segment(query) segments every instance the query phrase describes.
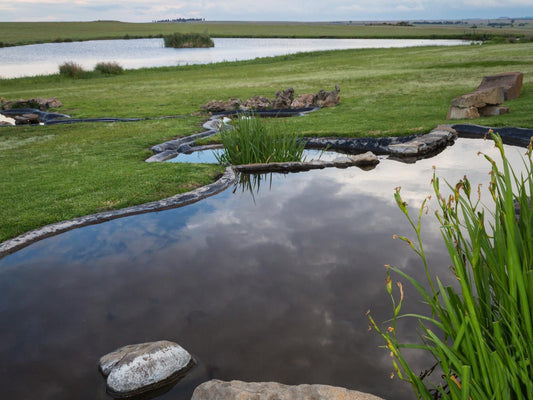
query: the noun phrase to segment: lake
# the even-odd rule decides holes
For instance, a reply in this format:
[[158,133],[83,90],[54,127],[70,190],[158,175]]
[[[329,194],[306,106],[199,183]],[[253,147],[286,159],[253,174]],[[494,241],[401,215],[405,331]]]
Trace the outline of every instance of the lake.
[[[161,400],[189,400],[195,386],[209,379],[329,384],[373,393],[390,400],[412,400],[411,385],[389,377],[392,370],[391,360],[378,334],[368,330],[366,311],[370,309],[375,320],[383,324],[393,315],[385,286],[385,264],[391,264],[423,280],[424,272],[420,261],[406,243],[393,239],[393,233],[414,237],[393,199],[394,188],[401,185],[403,197],[413,213],[431,190],[432,166],[437,165],[437,175],[454,183],[467,173],[475,189],[479,181],[488,184],[489,163],[476,153],[480,150],[498,160],[492,141],[461,139],[435,157],[408,164],[384,158],[373,170],[331,168],[291,174],[252,175],[240,185],[189,206],[123,218],[66,232],[40,241],[0,260],[0,384],[4,399],[77,400],[109,399],[97,367],[99,357],[123,345],[165,339],[177,342],[193,354],[199,364]],[[425,218],[423,236],[431,270],[446,284],[454,281],[438,226],[431,212]],[[404,311],[425,312],[412,287],[404,280],[406,296]],[[413,321],[401,320],[398,329],[406,340],[418,340]],[[524,149],[506,145],[508,156],[518,168]],[[410,359],[420,371],[433,364],[416,353]]]
[[82,65],[85,69],[92,70],[96,63],[104,61],[116,61],[127,69],[136,69],[146,67],[175,66],[179,65],[212,63],[226,61],[235,61],[305,52],[326,50],[426,46],[431,45],[442,46],[467,45],[472,42],[457,40],[402,39],[272,39],[214,38],[215,47],[204,49],[181,49],[165,48],[162,39],[105,40],[63,43],[51,43],[12,47],[0,48],[0,78],[10,78],[58,73],[58,66],[64,62],[73,61]]

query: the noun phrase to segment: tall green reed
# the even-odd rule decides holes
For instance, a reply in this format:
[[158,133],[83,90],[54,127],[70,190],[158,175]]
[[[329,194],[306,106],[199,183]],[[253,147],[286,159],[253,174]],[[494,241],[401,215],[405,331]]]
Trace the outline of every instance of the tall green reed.
[[305,146],[304,142],[298,138],[296,134],[287,130],[283,124],[267,124],[262,120],[253,114],[240,114],[229,126],[223,125],[220,130],[221,140],[224,147],[223,152],[216,157],[220,164],[231,164],[236,165],[256,163],[287,162],[302,160]]
[[[426,201],[422,205],[416,220],[410,216],[397,188],[394,199],[416,233],[416,243],[403,236],[398,238],[407,242],[423,261],[428,285],[416,280],[397,268],[388,266],[386,287],[393,304],[393,317],[388,329],[381,329],[369,314],[371,324],[382,336],[390,353],[395,371],[399,377],[411,383],[417,398],[422,399],[533,399],[533,213],[530,200],[533,190],[531,148],[530,144],[525,162],[526,172],[518,175],[512,169],[505,155],[501,138],[490,132],[502,159],[501,166],[485,155],[491,166],[489,190],[493,203],[490,210],[480,202],[480,188],[475,194],[466,176],[454,186],[447,185],[452,192],[447,197],[441,192],[439,179],[435,175],[432,182],[438,205],[437,216],[443,238],[453,264],[452,271],[457,281],[457,288],[443,285],[438,278],[432,278],[420,234],[422,217]],[[420,349],[432,355],[442,375],[442,382],[429,384],[410,367],[405,355],[412,349]],[[404,294],[403,286],[398,282],[399,296],[393,292],[391,271],[410,282],[428,305],[428,315],[401,313]],[[401,343],[396,330],[398,320],[405,317],[418,319],[422,343]]]

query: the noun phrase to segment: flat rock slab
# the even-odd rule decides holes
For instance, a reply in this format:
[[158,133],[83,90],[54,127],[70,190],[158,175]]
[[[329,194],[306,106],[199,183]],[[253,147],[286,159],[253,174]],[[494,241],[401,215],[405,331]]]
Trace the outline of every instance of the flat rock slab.
[[291,386],[273,382],[255,383],[250,383],[239,381],[234,381],[226,382],[218,380],[212,380],[202,384],[195,389],[191,400],[294,400],[384,400],[374,395],[370,394],[338,387],[322,385],[309,385],[305,384],[296,386]]
[[114,398],[124,398],[136,396],[159,388],[167,384],[178,376],[182,376],[193,366],[194,362],[190,354],[178,344],[167,341],[159,341],[147,343],[124,346],[100,358],[99,366],[102,373],[107,379],[107,390]]
[[332,167],[345,168],[352,166],[365,167],[371,167],[377,165],[379,161],[376,155],[371,152],[365,152],[367,153],[356,155],[352,155],[344,157],[340,157],[332,161],[313,160],[308,162],[289,162],[275,163],[253,164],[240,165],[234,166],[235,170],[246,173],[284,172],[293,172],[306,171],[314,169],[320,169]]
[[456,138],[457,132],[452,128],[448,126],[439,126],[430,132],[430,133],[416,137],[409,141],[404,143],[394,144],[388,146],[389,152],[390,155],[396,157],[422,157],[426,155],[431,154],[446,146]]
[[498,105],[503,103],[505,99],[504,94],[504,88],[500,86],[495,87],[485,88],[479,88],[474,92],[462,95],[455,98],[451,101],[451,106],[461,108],[477,107],[477,108],[486,106],[487,105]]
[[482,90],[497,87],[502,87],[504,90],[504,96],[505,100],[511,100],[519,97],[521,90],[523,82],[523,73],[519,72],[508,72],[494,75],[488,76],[483,77],[482,81],[477,90]]

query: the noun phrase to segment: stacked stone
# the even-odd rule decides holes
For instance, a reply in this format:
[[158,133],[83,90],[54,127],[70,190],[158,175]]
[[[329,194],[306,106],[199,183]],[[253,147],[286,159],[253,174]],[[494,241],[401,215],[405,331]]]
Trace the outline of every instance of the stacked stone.
[[510,72],[484,77],[478,88],[473,92],[454,98],[451,102],[451,106],[448,112],[447,119],[471,119],[478,118],[482,116],[497,116],[503,114],[509,113],[509,107],[501,105],[506,100],[511,100],[519,97],[523,80],[523,74],[519,72]]
[[312,107],[331,107],[340,104],[340,97],[339,95],[340,89],[337,84],[334,90],[330,92],[322,90],[315,94],[301,94],[294,98],[294,88],[289,88],[275,93],[275,97],[271,100],[266,97],[256,95],[244,101],[240,99],[231,98],[227,100],[212,100],[200,107],[203,110],[209,112],[219,112],[241,110],[239,111],[256,110],[281,109],[296,109]]

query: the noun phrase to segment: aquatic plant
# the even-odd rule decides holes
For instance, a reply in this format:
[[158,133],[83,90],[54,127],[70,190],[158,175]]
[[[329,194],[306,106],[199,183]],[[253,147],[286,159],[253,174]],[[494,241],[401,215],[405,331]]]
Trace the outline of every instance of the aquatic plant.
[[116,62],[100,62],[95,65],[94,71],[102,73],[102,74],[115,75],[123,74],[125,72],[124,71],[123,67]]
[[182,48],[201,48],[214,47],[214,43],[212,39],[207,34],[195,33],[178,33],[178,32],[171,35],[164,36],[165,47]]
[[81,65],[72,61],[71,61],[63,63],[59,67],[59,72],[61,76],[69,77],[74,78],[78,78],[86,74],[86,72]]
[[[438,203],[437,216],[442,234],[453,265],[452,270],[457,282],[454,286],[444,286],[438,278],[432,278],[421,239],[421,221],[427,201],[422,204],[417,220],[411,218],[398,188],[395,194],[396,202],[416,233],[417,243],[401,236],[422,259],[428,282],[419,282],[398,268],[388,266],[386,287],[392,301],[394,311],[390,326],[382,330],[369,315],[370,322],[384,339],[397,375],[412,384],[417,397],[421,399],[533,399],[533,323],[533,211],[530,200],[533,189],[531,151],[531,143],[525,160],[526,172],[519,176],[513,171],[505,155],[501,138],[490,132],[503,160],[500,168],[491,157],[485,156],[491,166],[491,180],[489,188],[494,208],[491,212],[480,201],[480,188],[477,194],[473,193],[471,185],[466,177],[454,186],[448,185],[452,192],[447,198],[441,191],[439,181],[434,174],[433,187]],[[428,315],[412,314],[401,315],[404,289],[398,281],[399,297],[394,293],[390,271],[411,282],[428,306]],[[420,375],[411,369],[406,357],[410,349],[419,349],[432,355],[436,363],[434,369],[442,374],[442,382],[430,384],[426,380],[427,374]],[[398,337],[397,322],[402,317],[418,319],[421,330],[422,343],[402,343]]]
[[283,124],[266,124],[259,118],[252,114],[240,114],[229,126],[223,125],[220,130],[220,137],[224,147],[223,152],[216,156],[220,164],[231,164],[235,165],[257,163],[302,161],[305,143],[297,137],[295,133],[287,130]]

